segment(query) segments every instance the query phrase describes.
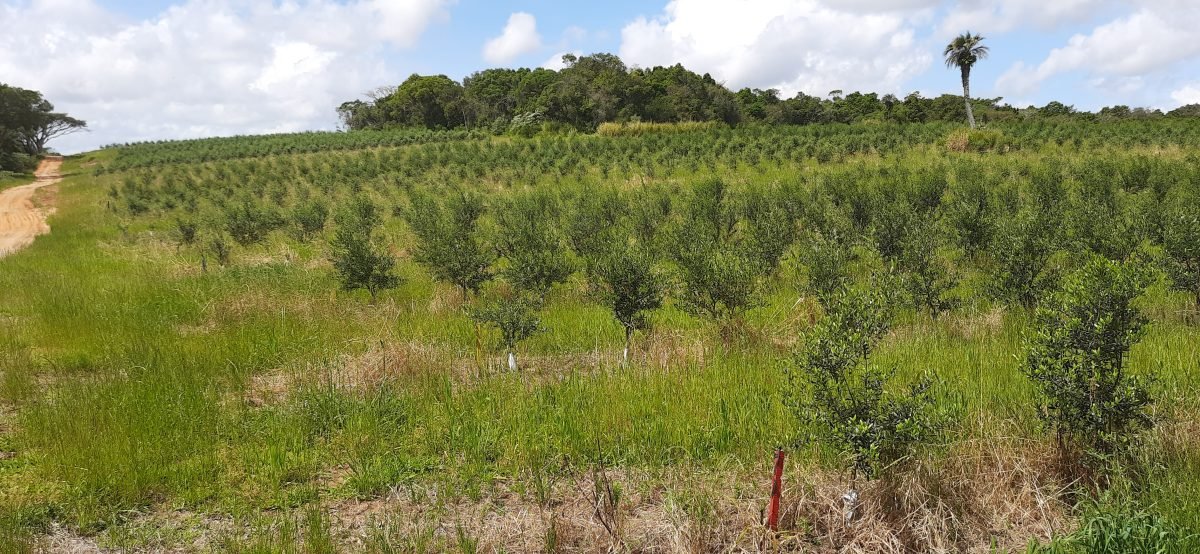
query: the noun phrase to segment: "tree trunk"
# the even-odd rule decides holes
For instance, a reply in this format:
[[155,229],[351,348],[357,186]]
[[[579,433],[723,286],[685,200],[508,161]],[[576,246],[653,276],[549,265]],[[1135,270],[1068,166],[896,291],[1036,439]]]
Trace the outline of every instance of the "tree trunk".
[[628,364],[632,333],[632,328],[626,326],[625,331],[625,344],[623,352],[622,365],[627,366]]
[[961,68],[962,83],[964,94],[964,99],[967,117],[970,128],[974,129],[976,127],[976,123],[973,114],[972,104],[970,99],[969,80],[970,68],[965,66]]
[[516,360],[515,354],[512,350],[508,350],[508,369],[515,372],[518,368]]

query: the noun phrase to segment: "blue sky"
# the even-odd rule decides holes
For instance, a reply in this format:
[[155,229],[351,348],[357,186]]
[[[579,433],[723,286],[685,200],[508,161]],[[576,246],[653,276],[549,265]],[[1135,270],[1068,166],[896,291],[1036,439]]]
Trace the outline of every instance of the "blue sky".
[[941,47],[956,33],[967,29],[986,35],[993,54],[973,71],[972,93],[1024,105],[1060,100],[1087,110],[1118,103],[1167,109],[1200,100],[1200,2],[1189,0],[787,0],[676,0],[595,2],[446,0],[0,0],[0,81],[43,91],[59,108],[89,121],[91,131],[61,139],[52,146],[68,153],[124,141],[335,128],[334,106],[378,86],[398,83],[411,73],[444,73],[456,79],[486,67],[550,65],[562,53],[614,52],[634,66],[677,63],[712,74],[732,88],[748,86],[823,95],[834,89],[935,95],[959,90],[957,74],[940,64]]

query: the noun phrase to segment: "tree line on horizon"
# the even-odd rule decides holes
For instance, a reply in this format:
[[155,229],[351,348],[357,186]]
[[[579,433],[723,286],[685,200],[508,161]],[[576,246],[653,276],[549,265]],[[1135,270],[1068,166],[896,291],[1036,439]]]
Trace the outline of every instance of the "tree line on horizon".
[[499,133],[530,133],[546,129],[592,132],[606,122],[697,122],[789,124],[848,123],[869,120],[902,123],[941,121],[961,122],[978,118],[983,123],[1043,117],[1066,117],[1101,121],[1135,118],[1200,116],[1200,104],[1187,105],[1163,114],[1161,110],[1117,105],[1091,113],[1055,100],[1041,107],[1018,108],[1002,102],[1002,98],[972,98],[968,104],[962,95],[944,94],[930,99],[915,91],[902,98],[897,95],[833,90],[825,98],[802,93],[785,99],[777,89],[743,88],[734,92],[708,74],[699,74],[677,64],[668,67],[630,68],[615,54],[599,53],[585,56],[565,55],[561,71],[543,68],[493,68],[476,72],[458,82],[445,75],[412,75],[398,86],[381,88],[367,94],[368,98],[344,102],[336,110],[346,130],[422,127],[430,129],[473,128]]

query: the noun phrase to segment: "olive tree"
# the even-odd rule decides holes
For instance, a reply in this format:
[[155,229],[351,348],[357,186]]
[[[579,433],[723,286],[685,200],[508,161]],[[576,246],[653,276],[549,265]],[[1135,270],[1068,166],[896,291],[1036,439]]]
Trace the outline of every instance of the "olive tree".
[[907,457],[921,443],[936,438],[947,422],[947,412],[935,402],[932,379],[925,378],[903,387],[893,385],[895,369],[872,363],[870,358],[876,346],[890,328],[896,304],[885,286],[873,286],[866,290],[842,288],[830,300],[825,315],[804,338],[804,346],[786,370],[789,386],[785,401],[811,437],[844,452],[853,480],[860,476],[870,479]]
[[539,312],[541,305],[540,299],[526,293],[514,292],[507,295],[499,295],[471,311],[469,316],[478,323],[494,327],[500,332],[502,345],[506,350],[508,368],[515,372],[518,368],[516,353],[517,345],[534,334],[542,330]]
[[682,287],[679,298],[681,306],[690,313],[716,320],[723,328],[759,302],[759,291],[765,267],[754,258],[752,251],[736,240],[734,233],[737,220],[728,205],[725,184],[718,179],[709,179],[696,186],[674,230],[672,256],[678,269]]
[[574,266],[564,245],[564,238],[557,224],[560,214],[560,206],[557,198],[544,191],[537,191],[517,195],[499,207],[496,213],[497,232],[496,237],[497,247],[508,263],[502,271],[508,282],[519,289],[531,291],[543,299],[554,285],[565,281],[574,272]]
[[1023,370],[1035,385],[1041,406],[1038,413],[1064,446],[1080,448],[1095,459],[1103,459],[1129,445],[1140,431],[1150,428],[1154,423],[1148,410],[1152,400],[1145,378],[1127,370],[1124,357],[1143,335],[1148,320],[1132,303],[1142,294],[1150,279],[1148,269],[1135,262],[1114,262],[1094,254],[1086,264],[1066,279],[1062,288],[1039,306],[1033,331],[1025,338],[1027,352]]
[[449,196],[443,204],[425,195],[417,195],[412,198],[412,204],[405,217],[417,238],[414,260],[429,269],[435,278],[458,287],[465,301],[469,293],[477,293],[482,285],[492,277],[491,267],[495,260],[494,252],[485,246],[479,235],[479,221],[485,210],[482,196],[459,190]]
[[1168,272],[1174,289],[1192,294],[1196,307],[1200,307],[1200,212],[1197,208],[1199,199],[1191,199],[1187,201],[1176,200],[1163,210],[1161,227],[1164,250],[1167,256]]
[[624,363],[628,362],[632,333],[646,328],[648,324],[646,313],[661,307],[665,289],[665,281],[655,267],[653,258],[640,247],[618,247],[594,265],[591,278],[603,301],[623,327],[625,332],[625,342],[622,359]]
[[342,289],[348,291],[359,289],[367,289],[373,304],[381,290],[393,288],[400,284],[400,279],[394,272],[395,258],[376,240],[375,233],[382,221],[375,203],[363,196],[357,196],[350,203],[335,219],[336,227],[330,246],[330,257]]

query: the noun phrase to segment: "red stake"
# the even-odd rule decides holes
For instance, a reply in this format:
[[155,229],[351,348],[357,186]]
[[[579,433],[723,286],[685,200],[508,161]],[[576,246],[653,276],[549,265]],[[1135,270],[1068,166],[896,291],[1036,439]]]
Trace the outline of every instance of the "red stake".
[[775,451],[775,460],[771,495],[767,519],[767,527],[772,531],[777,531],[782,490],[782,478],[784,466],[785,452],[780,448]]

